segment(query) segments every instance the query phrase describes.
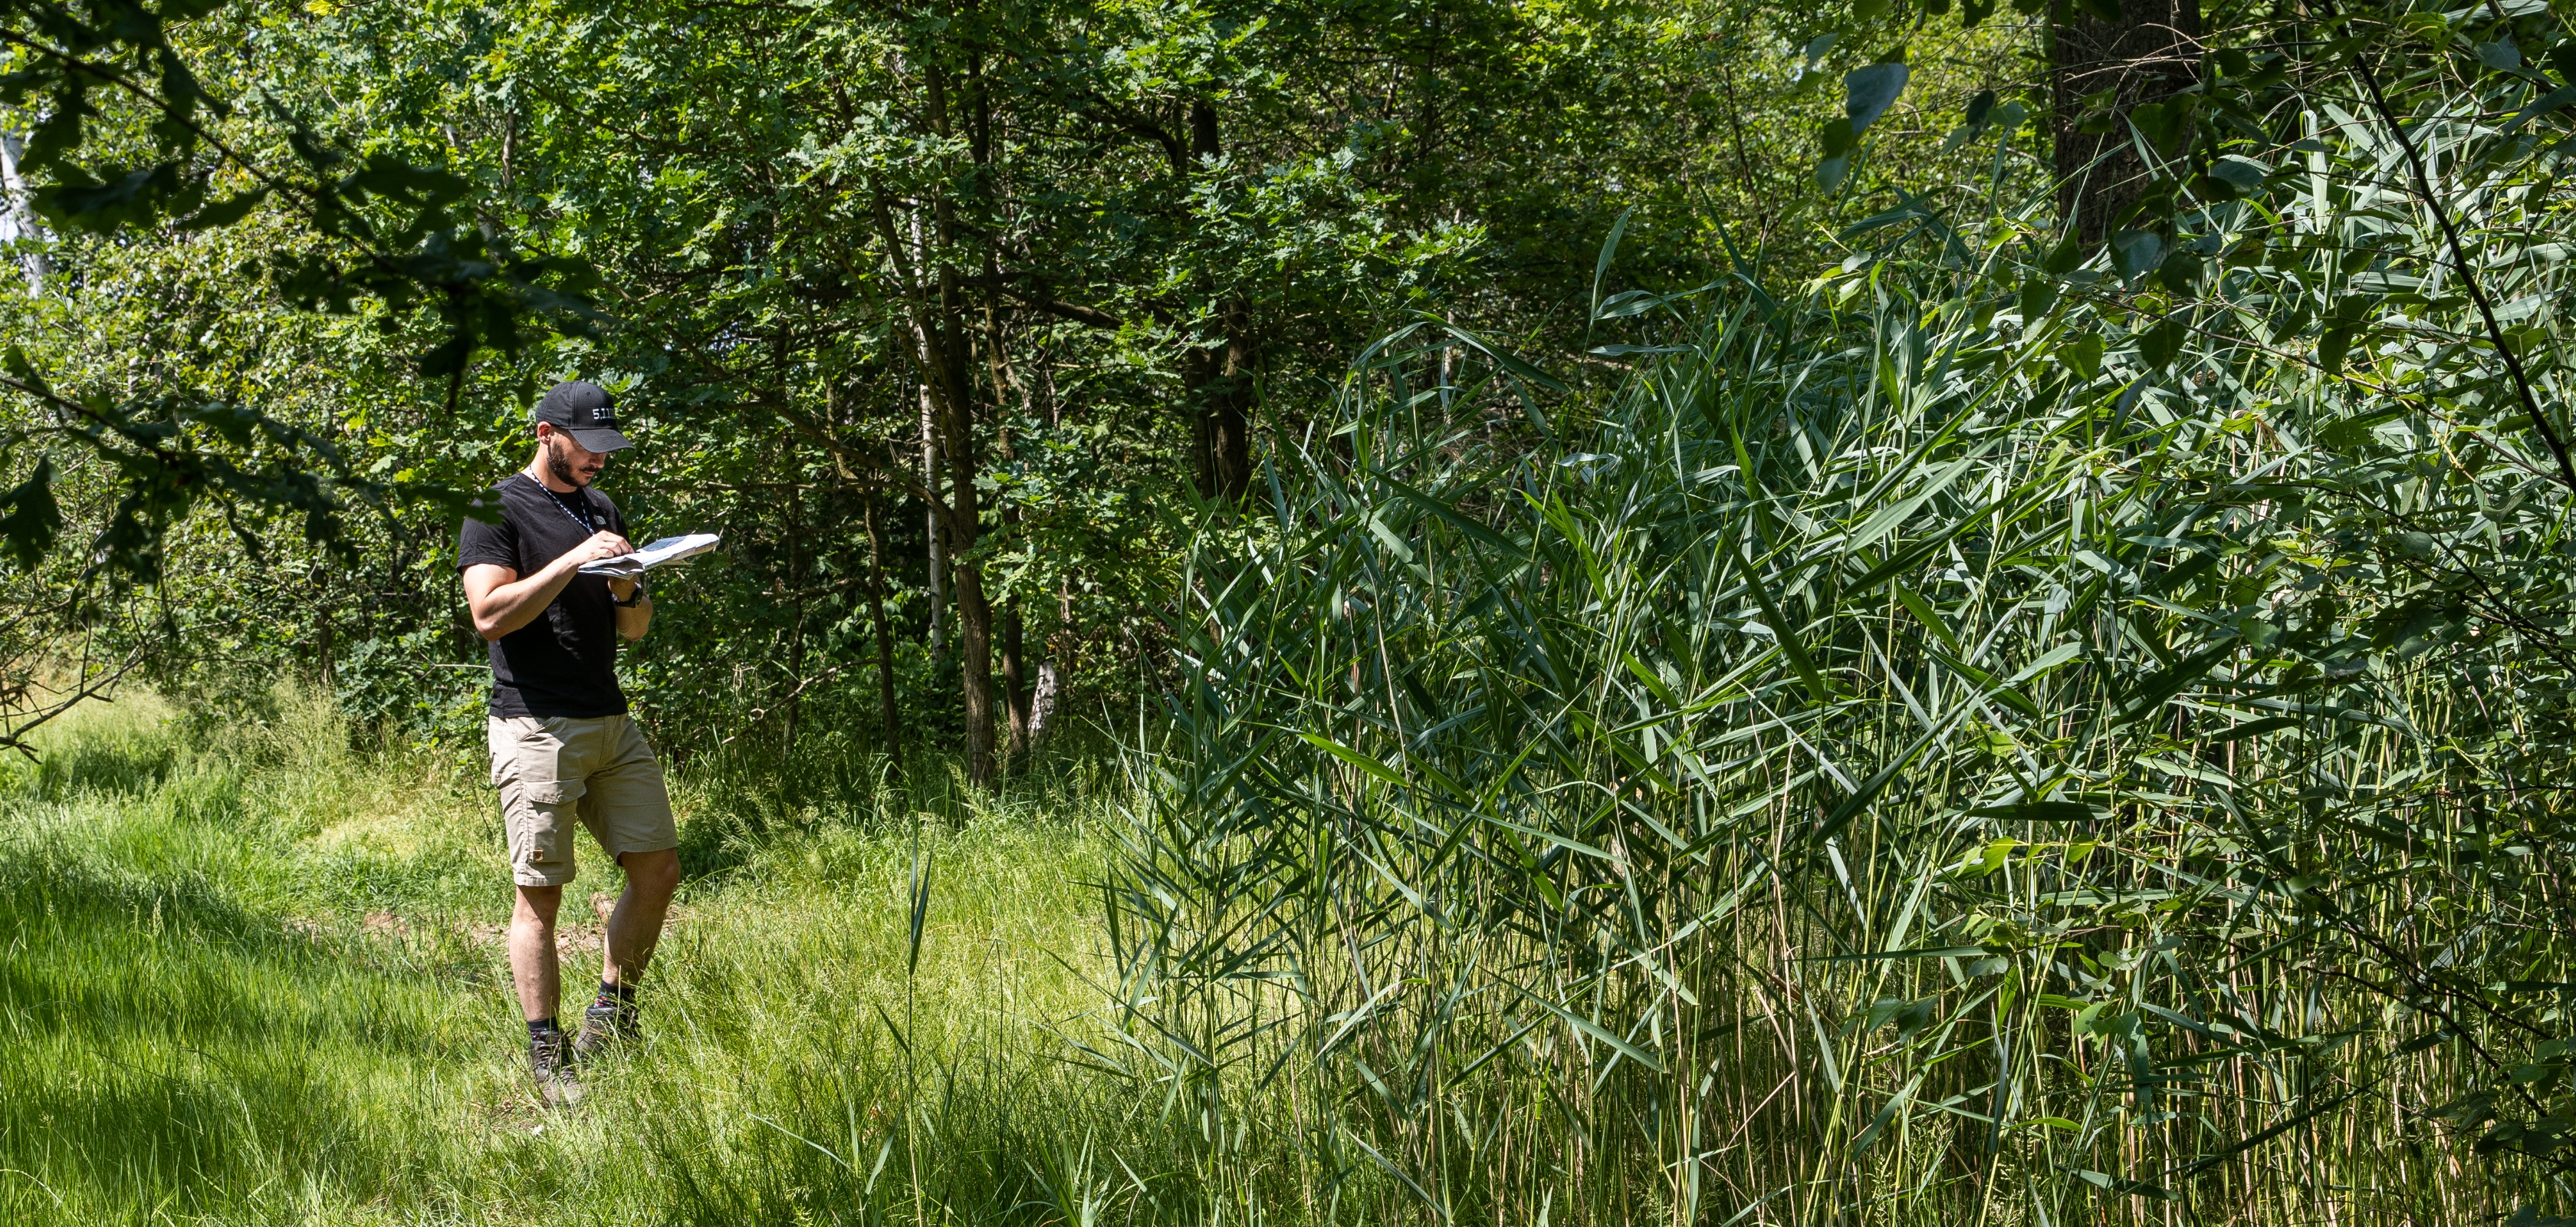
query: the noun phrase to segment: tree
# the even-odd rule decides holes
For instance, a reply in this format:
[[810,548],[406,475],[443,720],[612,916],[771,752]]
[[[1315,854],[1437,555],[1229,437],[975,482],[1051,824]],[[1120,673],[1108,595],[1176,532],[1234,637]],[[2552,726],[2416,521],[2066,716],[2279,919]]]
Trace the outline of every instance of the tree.
[[2161,126],[2166,109],[2191,104],[2181,100],[2198,85],[2203,36],[2199,0],[2086,0],[2052,8],[2055,18],[2049,26],[2050,105],[2060,216],[2084,245],[2105,241],[2152,186],[2153,175],[2136,153],[2127,121],[2149,107],[2152,126]]

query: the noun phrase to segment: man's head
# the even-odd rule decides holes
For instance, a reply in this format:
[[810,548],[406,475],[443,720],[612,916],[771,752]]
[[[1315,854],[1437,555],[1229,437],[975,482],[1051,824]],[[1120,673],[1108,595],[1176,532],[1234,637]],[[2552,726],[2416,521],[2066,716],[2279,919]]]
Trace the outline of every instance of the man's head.
[[613,398],[595,383],[577,380],[560,383],[550,389],[531,413],[548,473],[560,482],[576,487],[588,486],[604,465],[606,454],[632,445],[618,429]]

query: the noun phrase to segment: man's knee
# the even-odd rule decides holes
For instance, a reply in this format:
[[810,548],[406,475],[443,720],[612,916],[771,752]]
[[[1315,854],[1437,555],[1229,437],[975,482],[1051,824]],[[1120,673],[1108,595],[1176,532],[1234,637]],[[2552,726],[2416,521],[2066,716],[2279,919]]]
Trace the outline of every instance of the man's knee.
[[667,895],[675,891],[681,876],[680,865],[674,848],[646,852],[631,852],[622,855],[619,860],[631,886],[639,891]]
[[534,921],[543,926],[552,926],[558,914],[562,892],[561,886],[530,886],[522,885],[517,887],[517,902],[514,918]]

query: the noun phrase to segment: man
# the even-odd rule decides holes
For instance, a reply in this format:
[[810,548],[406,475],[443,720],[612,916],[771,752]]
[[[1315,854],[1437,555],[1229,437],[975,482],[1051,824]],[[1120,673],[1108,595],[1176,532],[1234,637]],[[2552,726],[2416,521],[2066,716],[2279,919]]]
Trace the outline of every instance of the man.
[[[616,642],[640,640],[649,627],[653,609],[639,582],[578,574],[582,563],[633,552],[618,508],[591,487],[610,454],[631,445],[617,428],[612,397],[592,382],[570,380],[550,388],[532,413],[538,448],[529,464],[483,496],[501,514],[498,524],[468,519],[460,533],[459,567],[476,630],[488,643],[493,678],[487,727],[494,784],[500,788],[517,900],[508,943],[514,985],[528,1025],[532,1073],[546,1102],[567,1103],[580,1096],[573,1063],[636,1033],[635,991],[660,935],[679,876],[673,815],[655,755],[630,720],[615,674]],[[554,927],[564,886],[575,878],[575,823],[587,828],[626,875],[625,888],[608,919],[599,993],[569,1041],[558,1025],[559,977]]]

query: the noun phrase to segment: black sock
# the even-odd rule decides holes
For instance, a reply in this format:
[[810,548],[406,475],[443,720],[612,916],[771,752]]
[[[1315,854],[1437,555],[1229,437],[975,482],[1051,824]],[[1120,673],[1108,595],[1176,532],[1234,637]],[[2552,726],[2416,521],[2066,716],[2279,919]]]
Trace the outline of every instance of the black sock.
[[612,985],[602,981],[599,994],[594,1004],[600,1006],[613,1006],[622,1010],[633,1010],[636,989],[634,985],[628,984]]
[[542,1040],[560,1035],[557,1018],[550,1016],[543,1019],[527,1021],[527,1028],[531,1040]]

